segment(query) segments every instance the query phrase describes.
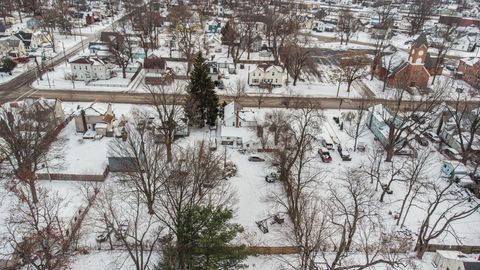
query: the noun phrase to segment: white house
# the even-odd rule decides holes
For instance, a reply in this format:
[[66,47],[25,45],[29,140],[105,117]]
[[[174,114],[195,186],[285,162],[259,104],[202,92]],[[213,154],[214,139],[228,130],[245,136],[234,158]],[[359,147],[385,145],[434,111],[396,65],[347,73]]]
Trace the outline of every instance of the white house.
[[438,270],[476,270],[480,269],[480,260],[468,256],[459,251],[455,251],[437,250],[435,256],[433,260],[434,265],[436,266]]
[[266,85],[281,86],[283,83],[283,79],[284,73],[281,67],[275,65],[265,64],[259,64],[256,68],[249,72],[248,77],[248,81],[249,85]]
[[245,109],[237,102],[233,101],[225,106],[224,111],[224,117],[223,126],[228,127],[233,127],[237,128],[242,127],[253,127],[257,125],[257,119],[256,121],[257,116],[256,112],[251,110]]
[[80,81],[84,81],[87,83],[91,81],[98,80],[104,80],[109,79],[113,76],[113,71],[111,65],[107,64],[103,61],[95,57],[88,57],[84,56],[76,59],[70,62],[72,74],[74,79]]
[[477,42],[477,37],[474,35],[469,35],[468,34],[457,37],[452,45],[452,49],[462,51],[471,52],[475,49]]

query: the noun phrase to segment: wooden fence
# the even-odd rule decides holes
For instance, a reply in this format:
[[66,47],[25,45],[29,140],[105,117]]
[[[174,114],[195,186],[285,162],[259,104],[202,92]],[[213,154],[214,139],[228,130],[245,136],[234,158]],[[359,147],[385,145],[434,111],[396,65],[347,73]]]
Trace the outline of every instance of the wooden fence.
[[75,174],[53,173],[37,173],[37,179],[44,180],[66,181],[75,181],[96,182],[103,182],[109,174],[109,170],[108,166],[106,166],[102,174]]

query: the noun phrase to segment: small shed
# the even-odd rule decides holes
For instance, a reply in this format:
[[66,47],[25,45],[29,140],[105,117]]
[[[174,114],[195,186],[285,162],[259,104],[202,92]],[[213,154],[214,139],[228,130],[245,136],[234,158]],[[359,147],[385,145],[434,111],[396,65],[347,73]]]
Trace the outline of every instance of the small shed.
[[436,266],[438,270],[480,270],[480,262],[478,257],[476,258],[467,255],[461,252],[457,251],[437,250],[435,256],[433,260],[434,265]]

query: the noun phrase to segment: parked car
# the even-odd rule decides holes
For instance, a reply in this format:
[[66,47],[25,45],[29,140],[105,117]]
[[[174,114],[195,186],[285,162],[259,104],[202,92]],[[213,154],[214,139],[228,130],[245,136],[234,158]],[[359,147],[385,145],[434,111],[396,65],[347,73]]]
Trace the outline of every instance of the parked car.
[[417,152],[413,149],[405,148],[401,148],[403,149],[396,150],[395,153],[397,155],[401,155],[406,156],[415,157],[417,156]]
[[448,147],[441,149],[440,152],[445,155],[449,158],[453,160],[462,160],[462,158],[459,152],[452,148]]
[[266,160],[257,155],[251,155],[248,157],[248,161],[255,162],[263,162]]
[[349,152],[339,144],[337,149],[343,161],[351,161],[351,157]]
[[439,136],[435,133],[431,131],[427,131],[423,134],[428,138],[433,142],[438,143],[441,141],[441,140]]
[[358,142],[357,145],[357,150],[361,152],[365,152],[366,150],[366,143],[364,142]]
[[328,163],[332,161],[332,158],[328,149],[326,148],[322,148],[318,150],[318,152],[323,162]]
[[265,176],[265,181],[269,183],[271,183],[275,182],[279,178],[277,173],[273,172]]
[[415,135],[415,140],[422,146],[428,146],[429,144],[428,139],[423,136],[419,135]]
[[322,137],[324,138],[320,138],[322,139],[320,140],[322,145],[329,150],[334,150],[334,145],[330,138],[326,137]]

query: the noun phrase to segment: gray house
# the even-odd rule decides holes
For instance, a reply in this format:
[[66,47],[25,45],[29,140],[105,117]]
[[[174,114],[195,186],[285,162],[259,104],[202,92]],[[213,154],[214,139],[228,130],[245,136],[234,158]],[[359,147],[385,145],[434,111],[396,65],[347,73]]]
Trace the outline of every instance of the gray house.
[[[388,141],[389,131],[389,127],[386,121],[394,121],[399,124],[400,119],[394,119],[390,111],[381,104],[369,108],[367,118],[366,125],[372,132],[381,144],[385,146]],[[395,144],[395,148],[401,148],[406,140],[405,136],[400,136],[400,137]]]

